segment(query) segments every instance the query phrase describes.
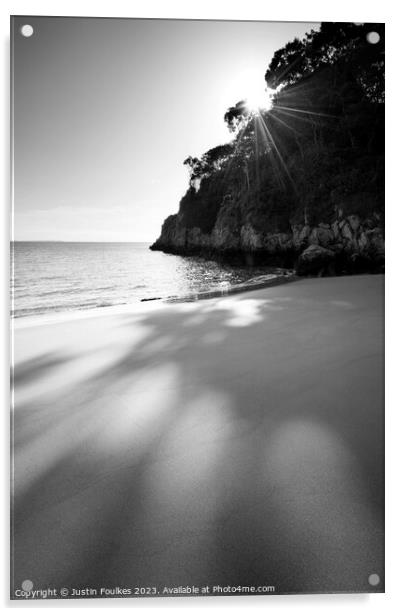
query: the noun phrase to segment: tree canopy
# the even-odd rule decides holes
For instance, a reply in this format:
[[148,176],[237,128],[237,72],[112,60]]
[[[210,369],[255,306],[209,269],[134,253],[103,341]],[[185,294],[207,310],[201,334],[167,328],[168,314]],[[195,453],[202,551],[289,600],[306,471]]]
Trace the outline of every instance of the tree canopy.
[[[378,102],[382,102],[384,98],[384,24],[376,23],[364,24],[323,22],[319,31],[312,30],[303,40],[295,39],[276,51],[265,74],[265,79],[268,86],[275,90],[279,85],[293,85],[320,68],[336,65],[342,67],[346,66],[349,74],[362,84],[367,96]],[[377,33],[380,37],[376,45],[369,42],[369,36],[371,32]]]
[[[224,119],[233,138],[231,142],[211,148],[199,158],[188,156],[183,163],[188,167],[190,187],[180,204],[180,215],[185,226],[198,226],[203,232],[210,232],[227,195],[231,195],[256,226],[285,228],[290,220],[319,218],[328,220],[333,213],[333,197],[354,212],[363,207],[382,209],[382,191],[384,176],[384,24],[322,23],[320,30],[312,30],[301,40],[295,39],[276,51],[266,71],[265,78],[268,87],[276,90],[271,109],[251,112],[243,99],[227,109]],[[376,32],[380,40],[375,44],[370,43],[368,34]]]

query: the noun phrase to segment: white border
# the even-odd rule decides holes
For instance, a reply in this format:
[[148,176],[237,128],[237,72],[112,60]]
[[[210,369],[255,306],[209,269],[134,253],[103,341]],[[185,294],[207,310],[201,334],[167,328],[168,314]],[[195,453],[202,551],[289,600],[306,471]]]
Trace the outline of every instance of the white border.
[[[401,229],[398,179],[401,175],[400,164],[399,126],[401,105],[399,67],[400,13],[394,0],[382,0],[373,2],[358,0],[337,0],[333,3],[316,0],[289,0],[275,3],[262,0],[231,1],[227,0],[205,0],[195,2],[172,0],[139,2],[134,0],[84,0],[10,1],[4,0],[1,7],[1,17],[3,60],[1,64],[3,91],[1,102],[3,137],[1,150],[3,189],[2,229],[3,251],[1,270],[4,293],[1,348],[8,349],[8,288],[9,266],[8,262],[9,218],[7,205],[9,197],[9,14],[42,15],[227,19],[245,19],[287,21],[324,21],[386,22],[387,173],[386,196],[387,225],[386,324],[386,409],[387,523],[386,594],[366,595],[326,595],[208,598],[202,599],[98,600],[14,602],[8,602],[8,550],[4,548],[1,560],[1,598],[4,606],[17,610],[31,608],[87,610],[105,608],[111,611],[121,607],[147,613],[151,610],[184,610],[189,613],[211,610],[229,614],[242,613],[246,610],[256,613],[309,615],[327,613],[360,614],[391,613],[401,606],[398,590],[400,531],[401,522],[399,479],[400,460],[401,408],[397,394],[397,382],[400,378],[400,315],[400,240],[398,236]],[[3,502],[8,503],[8,368],[8,358],[6,354],[1,384],[4,395],[4,483]],[[8,507],[1,509],[2,528],[6,547],[8,543]]]

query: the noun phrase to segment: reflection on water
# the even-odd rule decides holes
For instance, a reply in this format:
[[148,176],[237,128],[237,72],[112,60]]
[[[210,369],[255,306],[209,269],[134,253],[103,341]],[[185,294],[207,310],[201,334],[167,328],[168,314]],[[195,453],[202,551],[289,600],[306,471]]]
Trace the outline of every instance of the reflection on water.
[[183,257],[150,251],[148,243],[77,243],[45,242],[17,242],[12,245],[12,279],[14,298],[13,313],[16,317],[60,311],[66,311],[125,304],[157,297],[182,296],[195,293],[203,293],[212,289],[226,290],[251,278],[269,273],[274,269],[265,267],[254,268],[221,264],[196,257]]

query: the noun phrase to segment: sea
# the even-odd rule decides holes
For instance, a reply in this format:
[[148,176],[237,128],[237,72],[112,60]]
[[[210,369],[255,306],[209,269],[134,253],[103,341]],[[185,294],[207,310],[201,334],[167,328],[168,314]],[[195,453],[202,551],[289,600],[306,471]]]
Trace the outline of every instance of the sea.
[[150,251],[148,243],[11,242],[11,286],[12,292],[11,313],[14,318],[60,312],[66,312],[113,306],[117,306],[159,299],[178,299],[213,292],[224,294],[237,286],[259,277],[275,278],[278,268],[235,266],[223,264],[197,257],[185,257]]

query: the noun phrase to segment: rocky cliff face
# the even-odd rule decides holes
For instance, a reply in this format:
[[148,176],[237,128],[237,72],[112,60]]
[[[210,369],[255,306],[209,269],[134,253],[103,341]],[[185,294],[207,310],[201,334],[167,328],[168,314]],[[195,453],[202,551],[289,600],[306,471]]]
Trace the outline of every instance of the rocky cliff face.
[[378,212],[373,212],[371,216],[363,218],[355,214],[344,215],[341,208],[337,208],[336,214],[331,223],[321,222],[314,225],[291,223],[287,232],[258,231],[246,218],[238,205],[232,201],[226,201],[221,207],[215,225],[210,233],[203,233],[199,227],[188,228],[183,225],[178,214],[169,216],[164,223],[159,239],[152,245],[151,249],[182,255],[195,255],[241,261],[250,264],[279,265],[285,267],[295,267],[299,275],[316,274],[331,274],[352,273],[360,271],[382,271],[384,267],[384,235],[382,218]]

